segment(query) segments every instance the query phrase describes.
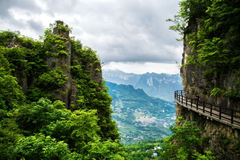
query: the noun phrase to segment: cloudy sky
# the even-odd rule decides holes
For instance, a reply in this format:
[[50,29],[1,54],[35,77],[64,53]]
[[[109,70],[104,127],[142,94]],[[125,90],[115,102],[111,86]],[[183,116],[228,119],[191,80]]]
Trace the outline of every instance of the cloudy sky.
[[168,29],[172,23],[165,20],[172,17],[179,11],[178,0],[0,0],[0,30],[20,31],[22,35],[38,39],[39,35],[43,35],[45,29],[56,20],[62,20],[73,29],[71,36],[74,36],[81,41],[84,45],[96,50],[102,61],[104,62],[103,69],[119,69],[126,72],[141,73],[151,72],[162,73],[179,73],[179,70],[176,66],[175,61],[180,62],[183,49],[182,42],[178,42],[174,39],[179,37],[178,33]]

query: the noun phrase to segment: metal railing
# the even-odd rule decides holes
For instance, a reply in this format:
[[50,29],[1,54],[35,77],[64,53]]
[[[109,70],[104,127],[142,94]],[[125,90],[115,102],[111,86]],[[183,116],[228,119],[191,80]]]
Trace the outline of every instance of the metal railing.
[[212,119],[217,120],[221,122],[237,128],[240,129],[240,112],[235,110],[234,109],[221,106],[213,106],[213,104],[205,102],[199,100],[195,100],[191,98],[185,97],[184,94],[183,90],[178,90],[174,92],[174,97],[177,102],[181,105],[194,111],[204,115]]

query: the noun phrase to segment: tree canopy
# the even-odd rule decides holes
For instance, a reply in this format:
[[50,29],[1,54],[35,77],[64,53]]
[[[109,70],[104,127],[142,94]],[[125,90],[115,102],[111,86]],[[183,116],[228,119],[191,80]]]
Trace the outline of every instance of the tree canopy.
[[[45,34],[41,37],[43,41],[34,40],[30,38],[20,35],[20,32],[0,31],[0,155],[0,159],[4,160],[9,159],[34,159],[38,160],[43,159],[49,160],[60,159],[68,160],[79,159],[112,159],[121,160],[125,159],[125,147],[121,144],[117,127],[111,116],[112,111],[110,107],[111,100],[104,83],[98,83],[91,78],[91,74],[88,69],[88,66],[93,66],[98,73],[96,66],[100,61],[95,51],[88,47],[83,47],[80,41],[73,38],[69,39],[64,38],[64,33],[72,31],[64,25],[54,23],[46,30]],[[76,96],[76,104],[67,109],[64,102],[57,98],[54,93],[59,93],[65,96],[69,91],[59,91],[67,82],[69,78],[66,74],[68,71],[74,79],[76,84]],[[71,51],[77,55],[77,59],[70,62],[71,66],[63,64],[59,67],[54,67],[60,62],[52,61],[50,68],[46,63],[47,58],[52,57],[56,58],[63,57],[69,57],[68,46],[71,42]],[[56,27],[59,33],[55,34]]]

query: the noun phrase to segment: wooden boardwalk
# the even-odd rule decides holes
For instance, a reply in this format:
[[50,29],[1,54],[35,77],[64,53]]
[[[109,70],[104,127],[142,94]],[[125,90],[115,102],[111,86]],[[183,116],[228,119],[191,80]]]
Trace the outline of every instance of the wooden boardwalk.
[[206,117],[207,119],[214,120],[232,127],[234,130],[235,128],[240,130],[240,112],[238,111],[233,110],[233,109],[220,106],[213,106],[212,104],[196,100],[195,100],[191,98],[184,97],[182,89],[177,91],[175,91],[174,98],[177,103],[182,106],[197,113]]

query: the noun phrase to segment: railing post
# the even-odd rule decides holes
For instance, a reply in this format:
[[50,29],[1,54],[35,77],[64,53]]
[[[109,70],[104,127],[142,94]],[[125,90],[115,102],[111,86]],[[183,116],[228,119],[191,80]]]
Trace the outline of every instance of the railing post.
[[233,124],[233,109],[231,109],[231,124]]
[[203,114],[205,111],[205,103],[203,103]]
[[197,111],[198,109],[198,99],[197,101]]
[[210,112],[210,116],[212,116],[212,105],[211,103]]
[[191,97],[191,109],[192,107],[193,99]]
[[186,99],[186,107],[187,105],[187,97],[185,97]]
[[182,97],[182,105],[183,103],[183,95],[181,95]]
[[221,119],[221,109],[222,107],[220,105],[219,115],[219,119]]

